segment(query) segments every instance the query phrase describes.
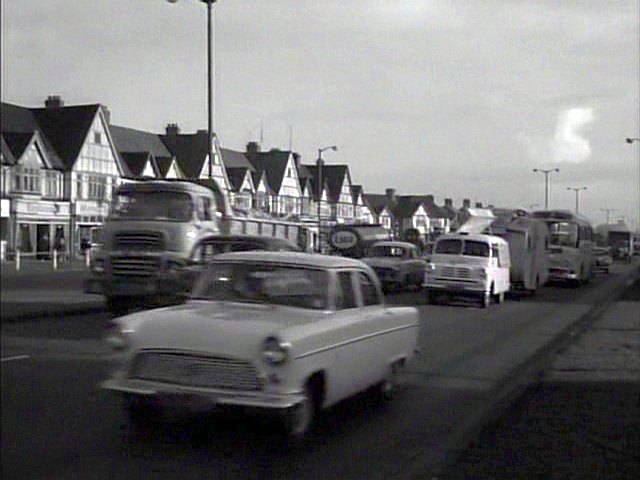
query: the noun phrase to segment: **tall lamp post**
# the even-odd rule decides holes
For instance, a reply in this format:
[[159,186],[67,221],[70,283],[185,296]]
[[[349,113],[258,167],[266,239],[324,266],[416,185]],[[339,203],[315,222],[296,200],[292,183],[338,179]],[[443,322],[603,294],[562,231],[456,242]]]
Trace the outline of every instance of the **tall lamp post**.
[[[638,149],[638,205],[638,215],[636,227],[639,233],[640,231],[640,149]],[[636,138],[630,137],[631,138],[626,138],[626,143],[631,144],[635,142],[639,142],[640,144],[640,138]]]
[[606,212],[606,224],[609,224],[610,222],[610,213],[617,210],[613,208],[602,208],[601,211]]
[[587,187],[567,187],[567,190],[576,192],[575,193],[575,211],[576,215],[579,214],[579,195],[580,191],[585,190],[587,190]]
[[318,149],[317,169],[318,173],[317,198],[317,224],[318,230],[317,247],[317,251],[321,253],[321,208],[323,185],[323,164],[322,153],[328,150],[338,151],[336,144]]
[[[213,143],[213,133],[214,129],[213,120],[213,90],[212,86],[213,76],[213,68],[212,37],[212,15],[213,5],[218,0],[199,0],[207,5],[207,84],[208,106],[208,127],[207,131],[208,137],[208,177],[210,181],[213,177],[212,167],[214,154]],[[178,2],[178,0],[166,0],[170,3],[174,4]]]
[[554,172],[559,173],[559,168],[545,169],[541,169],[533,168],[533,172],[537,173],[539,172],[544,174],[545,178],[545,210],[549,210],[549,175]]

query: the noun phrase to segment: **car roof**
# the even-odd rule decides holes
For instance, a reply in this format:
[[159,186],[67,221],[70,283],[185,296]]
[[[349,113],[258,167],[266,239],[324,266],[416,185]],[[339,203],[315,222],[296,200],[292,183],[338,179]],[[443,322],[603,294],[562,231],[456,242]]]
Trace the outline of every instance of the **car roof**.
[[359,268],[369,270],[369,267],[361,261],[346,257],[310,253],[296,252],[249,251],[243,252],[230,252],[217,255],[212,259],[213,263],[229,261],[260,262],[265,263],[284,264],[317,268],[329,269],[348,268]]
[[398,247],[407,248],[412,249],[410,248],[415,248],[417,247],[413,244],[409,242],[399,241],[378,241],[374,243],[373,242],[372,247],[381,246]]

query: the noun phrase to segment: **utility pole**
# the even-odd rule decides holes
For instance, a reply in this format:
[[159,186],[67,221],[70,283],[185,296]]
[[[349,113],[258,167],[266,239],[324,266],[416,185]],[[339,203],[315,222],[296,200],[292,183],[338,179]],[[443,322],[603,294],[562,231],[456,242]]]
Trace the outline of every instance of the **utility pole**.
[[533,168],[533,172],[537,173],[539,172],[544,174],[545,178],[545,210],[549,210],[550,198],[550,194],[549,175],[554,172],[559,173],[559,168],[545,169],[541,169]]

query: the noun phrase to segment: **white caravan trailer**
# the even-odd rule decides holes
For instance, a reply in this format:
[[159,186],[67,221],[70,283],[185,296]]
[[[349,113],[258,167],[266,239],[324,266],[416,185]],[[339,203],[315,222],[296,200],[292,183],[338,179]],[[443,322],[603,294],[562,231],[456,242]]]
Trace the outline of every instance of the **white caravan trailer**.
[[527,212],[522,210],[492,209],[496,216],[485,232],[502,237],[508,242],[511,262],[510,278],[512,289],[518,289],[533,293],[548,281],[549,271],[548,249],[549,245],[549,230],[544,221],[533,217]]

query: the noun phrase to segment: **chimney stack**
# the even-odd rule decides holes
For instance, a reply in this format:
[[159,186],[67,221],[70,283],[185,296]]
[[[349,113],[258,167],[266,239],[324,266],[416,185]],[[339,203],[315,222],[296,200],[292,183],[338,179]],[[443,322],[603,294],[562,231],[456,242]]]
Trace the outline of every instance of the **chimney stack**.
[[393,201],[395,200],[395,192],[396,192],[394,188],[387,188],[385,191],[386,196],[388,200]]
[[482,202],[476,202],[475,207],[478,208],[483,208],[483,206]]
[[260,144],[258,142],[252,141],[247,143],[246,148],[246,152],[247,156],[252,156],[256,154],[261,152]]
[[166,129],[165,129],[167,137],[168,136],[176,136],[180,133],[180,129],[177,123],[170,123],[166,125]]
[[107,125],[110,125],[110,112],[108,108],[106,106],[102,105],[101,104],[101,108],[103,115],[103,116]]
[[430,204],[428,205],[432,205],[435,203],[434,199],[434,195],[430,194],[425,196],[425,203]]
[[49,95],[45,101],[45,107],[48,109],[58,109],[64,107],[64,102],[60,96],[58,95]]
[[453,207],[453,202],[451,198],[444,198],[445,206],[452,207]]
[[465,208],[470,208],[471,204],[471,203],[470,199],[466,198],[467,199],[463,199],[463,203],[462,207]]

